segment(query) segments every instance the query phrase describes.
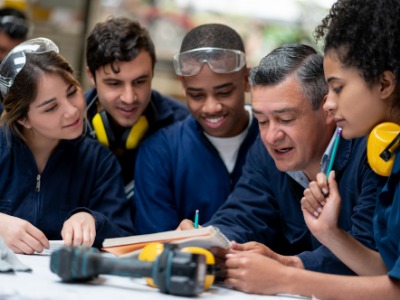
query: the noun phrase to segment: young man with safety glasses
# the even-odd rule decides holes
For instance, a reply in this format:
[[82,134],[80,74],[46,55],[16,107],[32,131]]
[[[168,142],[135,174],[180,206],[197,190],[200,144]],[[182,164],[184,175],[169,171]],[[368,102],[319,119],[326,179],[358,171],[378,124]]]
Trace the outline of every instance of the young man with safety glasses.
[[184,37],[179,54],[175,55],[174,62],[175,71],[181,81],[191,115],[181,122],[159,131],[143,143],[138,153],[135,172],[135,188],[134,199],[136,207],[135,224],[138,233],[148,233],[175,229],[183,218],[193,218],[195,211],[199,209],[199,223],[205,223],[225,201],[239,179],[248,149],[258,136],[258,126],[256,120],[252,117],[251,108],[245,105],[245,93],[249,91],[248,72],[246,65],[243,42],[239,34],[230,27],[220,24],[204,24],[193,29]]

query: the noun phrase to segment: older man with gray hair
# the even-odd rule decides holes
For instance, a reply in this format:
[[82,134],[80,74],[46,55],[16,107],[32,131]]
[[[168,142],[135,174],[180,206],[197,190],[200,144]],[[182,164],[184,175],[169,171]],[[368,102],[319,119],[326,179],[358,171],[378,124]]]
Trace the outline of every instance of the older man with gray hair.
[[[313,237],[304,220],[300,202],[305,188],[328,163],[337,129],[333,120],[323,111],[323,104],[326,98],[327,90],[323,69],[323,56],[309,46],[300,44],[287,44],[274,50],[260,61],[259,65],[251,70],[250,75],[252,106],[253,113],[259,124],[260,136],[249,151],[241,178],[225,203],[205,225],[215,225],[230,239],[235,241],[231,253],[242,251],[258,252],[273,258],[286,265],[322,272],[340,274],[354,274],[329,249],[322,245]],[[341,139],[333,166],[342,198],[342,206],[339,220],[340,226],[365,245],[371,248],[375,247],[372,224],[377,182],[380,178],[372,171],[366,162],[365,139],[345,140]],[[185,220],[180,223],[180,229],[192,228],[192,222]],[[221,249],[217,255],[226,255]]]

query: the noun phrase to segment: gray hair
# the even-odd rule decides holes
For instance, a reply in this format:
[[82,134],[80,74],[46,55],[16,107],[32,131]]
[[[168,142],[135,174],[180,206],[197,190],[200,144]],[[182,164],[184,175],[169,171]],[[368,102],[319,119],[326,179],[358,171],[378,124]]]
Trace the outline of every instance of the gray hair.
[[323,64],[323,56],[312,47],[302,44],[287,44],[277,48],[271,52],[261,60],[259,66],[252,68],[250,72],[249,79],[251,87],[258,86],[274,86],[284,81],[287,77],[295,72],[298,81],[302,89],[304,96],[311,101],[313,110],[317,110],[321,107],[322,101],[328,90],[327,84],[324,77]]

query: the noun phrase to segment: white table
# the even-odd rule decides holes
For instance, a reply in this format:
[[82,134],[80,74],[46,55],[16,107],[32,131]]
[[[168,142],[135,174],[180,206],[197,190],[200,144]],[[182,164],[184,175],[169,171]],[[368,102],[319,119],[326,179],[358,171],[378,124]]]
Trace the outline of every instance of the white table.
[[[186,298],[163,294],[156,289],[146,285],[144,280],[140,279],[133,279],[125,277],[102,275],[98,278],[88,283],[63,283],[58,276],[52,273],[49,268],[50,256],[36,255],[18,255],[18,258],[27,265],[32,268],[33,272],[0,273],[0,299],[17,300],[28,300],[35,299],[46,300],[55,299],[59,300],[68,299],[86,300],[87,299],[100,300],[104,299],[111,300],[121,300],[126,299],[132,300],[175,299],[188,299]],[[260,299],[281,300],[294,299],[290,296],[270,296],[252,295],[217,286],[213,286],[207,291],[198,296],[196,299],[220,299],[222,298],[231,300],[240,299],[247,300]]]

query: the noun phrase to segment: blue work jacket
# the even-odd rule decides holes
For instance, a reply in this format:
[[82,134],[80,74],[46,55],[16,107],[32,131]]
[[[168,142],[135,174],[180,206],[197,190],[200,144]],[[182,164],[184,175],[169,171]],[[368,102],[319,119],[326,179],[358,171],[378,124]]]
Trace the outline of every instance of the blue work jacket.
[[145,141],[139,150],[136,167],[134,199],[136,207],[135,223],[138,233],[149,233],[175,229],[183,218],[193,219],[196,210],[199,210],[199,224],[206,222],[225,201],[240,177],[247,152],[259,133],[257,120],[253,118],[247,134],[240,147],[234,168],[230,175],[216,148],[211,143],[204,134],[201,125],[190,115],[183,121],[161,130]]
[[42,231],[49,240],[61,239],[61,230],[64,222],[73,214],[80,211],[85,211],[92,214],[96,222],[96,236],[94,246],[100,247],[102,242],[106,238],[130,235],[134,233],[133,225],[130,216],[130,206],[124,194],[123,184],[120,175],[120,167],[110,151],[92,139],[84,138],[68,141],[61,141],[51,155],[42,173],[39,174],[33,154],[23,141],[9,133],[7,140],[5,129],[1,127],[0,132],[0,212],[26,220]]
[[387,268],[389,270],[388,275],[393,278],[400,279],[400,155],[399,152],[396,156],[393,168],[391,173],[378,198],[374,221],[374,225],[375,237],[378,249]]
[[[142,141],[161,128],[165,127],[178,121],[185,119],[189,114],[189,112],[186,105],[179,101],[161,94],[154,90],[151,93],[151,98],[149,103],[143,114],[148,119],[149,127]],[[128,150],[123,148],[119,149],[110,149],[113,151],[117,158],[122,170],[122,177],[127,190],[130,189],[129,185],[131,184],[134,178],[134,170],[136,161],[137,151],[138,148]],[[87,104],[87,119],[90,124],[98,111],[97,110],[98,98],[96,89],[91,89],[85,93],[85,97]],[[91,131],[89,125],[88,136],[95,137],[94,131]],[[115,138],[118,140],[122,138],[117,136],[117,131],[113,131]],[[131,198],[130,192],[127,192],[127,196]]]
[[[273,160],[259,137],[248,154],[246,163],[243,168],[243,174],[236,187],[227,200],[206,225],[215,225],[230,239],[241,243],[251,241],[261,242],[280,254],[287,255],[299,255],[306,269],[330,273],[345,274],[353,273],[342,263],[325,246],[321,245],[308,229],[304,220],[300,201],[303,196],[304,188],[287,174],[278,170]],[[338,222],[340,227],[347,231],[365,245],[371,248],[375,248],[372,223],[376,199],[376,192],[378,183],[381,179],[370,168],[367,162],[365,150],[366,148],[365,139],[345,140],[341,138],[333,168],[336,172],[336,177],[342,200],[342,206]]]

